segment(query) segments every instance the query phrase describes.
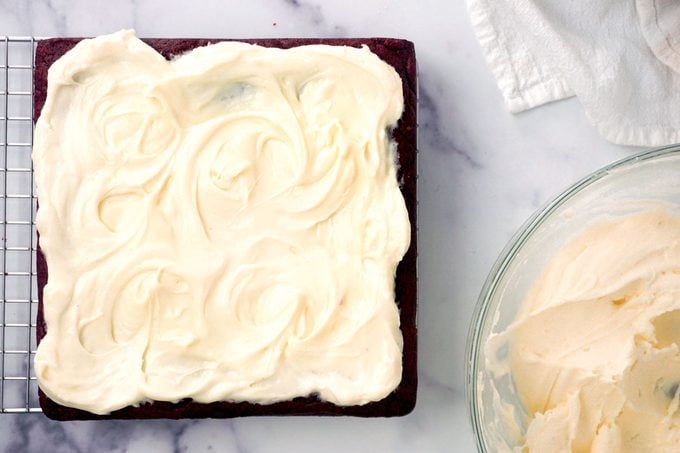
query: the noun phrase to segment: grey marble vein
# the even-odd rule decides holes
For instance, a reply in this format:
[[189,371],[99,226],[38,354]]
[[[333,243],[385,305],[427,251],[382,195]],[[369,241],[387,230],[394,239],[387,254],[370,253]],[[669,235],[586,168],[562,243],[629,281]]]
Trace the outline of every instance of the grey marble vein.
[[315,3],[304,0],[274,0],[281,1],[291,9],[294,14],[305,21],[312,26],[321,31],[319,36],[338,37],[346,36],[347,33],[345,27],[337,24],[333,24],[332,21],[328,20],[322,9],[322,3]]
[[453,138],[450,135],[447,129],[452,129],[451,125],[445,125],[446,120],[450,124],[454,122],[452,118],[445,118],[435,94],[431,92],[431,88],[426,77],[421,77],[419,84],[419,141],[421,144],[421,150],[430,150],[447,153],[453,153],[463,160],[466,164],[475,169],[481,166],[472,155],[456,145]]

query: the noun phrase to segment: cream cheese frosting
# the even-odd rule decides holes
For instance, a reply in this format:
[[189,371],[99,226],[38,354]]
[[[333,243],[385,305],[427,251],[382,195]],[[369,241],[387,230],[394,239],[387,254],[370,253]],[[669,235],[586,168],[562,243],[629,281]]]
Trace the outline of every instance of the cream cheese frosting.
[[267,403],[312,394],[339,405],[358,405],[384,398],[400,384],[402,369],[402,340],[394,294],[394,270],[409,246],[410,227],[404,201],[398,185],[394,153],[389,134],[403,111],[402,83],[394,69],[365,48],[313,45],[284,50],[226,41],[197,49],[168,61],[128,31],[82,41],[49,68],[47,100],[36,125],[33,157],[39,208],[36,221],[49,272],[43,298],[47,332],[35,355],[35,370],[41,390],[58,403],[101,414],[146,400],[245,401]]
[[490,340],[490,346],[506,336],[510,346],[509,365],[512,379],[528,417],[524,445],[517,450],[536,452],[677,452],[680,446],[680,217],[662,210],[655,210],[601,222],[590,227],[559,251],[533,286],[514,322],[507,331]]

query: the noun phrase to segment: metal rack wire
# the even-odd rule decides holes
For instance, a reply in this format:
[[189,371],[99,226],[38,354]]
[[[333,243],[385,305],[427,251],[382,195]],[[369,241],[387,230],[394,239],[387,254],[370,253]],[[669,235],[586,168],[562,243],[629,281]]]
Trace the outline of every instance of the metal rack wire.
[[2,355],[0,362],[0,409],[1,413],[40,412],[33,362],[36,346],[35,334],[37,306],[36,257],[36,236],[35,223],[36,203],[31,156],[33,137],[33,85],[35,37],[0,37],[0,144],[2,164],[0,171],[0,227],[2,231],[2,280],[0,285],[1,299],[0,351]]

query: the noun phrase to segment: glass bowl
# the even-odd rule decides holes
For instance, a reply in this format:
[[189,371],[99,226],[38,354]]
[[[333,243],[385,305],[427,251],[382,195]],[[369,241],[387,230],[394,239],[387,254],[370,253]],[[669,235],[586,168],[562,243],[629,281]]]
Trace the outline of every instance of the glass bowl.
[[520,442],[524,432],[525,412],[516,394],[512,380],[508,375],[501,378],[494,377],[491,363],[485,355],[485,344],[491,334],[501,332],[511,324],[530,287],[554,254],[572,238],[589,224],[605,218],[609,219],[651,209],[662,205],[673,214],[680,214],[680,144],[639,153],[600,169],[572,186],[537,212],[523,225],[509,242],[493,266],[482,289],[474,312],[466,344],[466,393],[469,415],[480,452],[492,452],[510,450]]

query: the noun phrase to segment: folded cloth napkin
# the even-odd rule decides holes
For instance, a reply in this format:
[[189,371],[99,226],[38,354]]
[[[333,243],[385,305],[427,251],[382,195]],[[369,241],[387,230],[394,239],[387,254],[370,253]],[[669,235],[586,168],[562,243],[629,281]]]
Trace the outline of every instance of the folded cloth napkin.
[[467,0],[473,26],[510,111],[519,112],[549,102],[577,95],[590,121],[605,138],[615,143],[642,146],[656,146],[680,142],[680,0]]

